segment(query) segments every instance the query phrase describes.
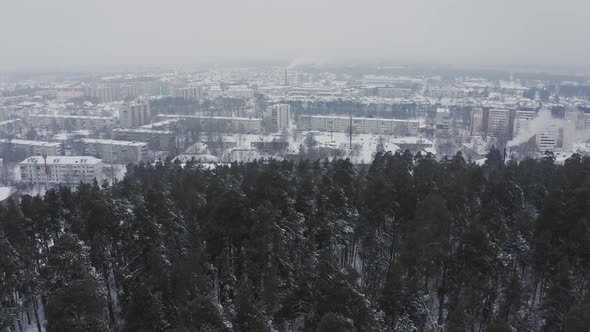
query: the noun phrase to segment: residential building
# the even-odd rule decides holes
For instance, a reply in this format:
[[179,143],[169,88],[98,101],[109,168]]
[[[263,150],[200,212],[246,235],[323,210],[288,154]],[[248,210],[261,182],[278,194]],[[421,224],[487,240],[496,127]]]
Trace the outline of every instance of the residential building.
[[78,115],[67,115],[45,114],[38,114],[34,115],[28,115],[28,124],[34,127],[50,130],[65,130],[69,131],[86,129],[84,130],[105,131],[112,129],[115,125],[116,119],[112,117],[86,116]]
[[392,119],[378,118],[364,118],[336,116],[308,115],[301,115],[298,120],[298,129],[306,131],[346,132],[351,130],[350,125],[352,124],[352,133],[362,134],[366,133],[375,134],[409,136],[414,136],[418,134],[419,121],[413,120]]
[[177,147],[177,142],[176,135],[173,131],[157,130],[139,128],[137,129],[115,129],[111,132],[114,139],[119,140],[132,141],[147,142],[149,150],[164,151],[174,152]]
[[193,115],[168,115],[160,114],[157,118],[161,121],[168,119],[185,119],[187,127],[195,129],[199,131],[208,132],[244,133],[253,134],[258,134],[262,133],[263,123],[263,118],[257,118],[231,117],[215,116]]
[[95,179],[100,182],[103,178],[102,167],[103,165],[101,160],[93,157],[85,156],[32,156],[19,163],[20,174],[20,178],[22,182],[34,184],[44,184],[49,186],[64,185],[69,185],[73,186],[81,183],[92,183]]
[[228,97],[244,99],[249,99],[253,98],[254,94],[254,90],[245,86],[230,86],[230,87],[226,92],[226,96]]
[[186,99],[184,100],[200,100],[202,97],[203,92],[202,90],[202,86],[198,85],[188,85],[184,86],[179,86],[175,87],[173,93],[174,97]]
[[0,139],[0,152],[3,157],[7,159],[16,160],[26,158],[30,156],[49,155],[62,155],[62,144],[55,142],[49,142],[25,140],[13,139]]
[[133,128],[148,124],[150,123],[152,117],[149,103],[145,102],[134,102],[122,106],[119,111],[119,120],[121,127],[126,128]]
[[435,126],[437,130],[448,131],[450,127],[450,110],[447,108],[438,108],[436,112],[435,121]]
[[501,138],[507,140],[512,137],[515,113],[515,111],[506,109],[484,108],[483,111],[483,115],[482,126],[487,135],[491,137]]
[[22,120],[20,119],[14,119],[12,120],[1,121],[0,124],[0,135],[13,135],[21,132],[22,128]]
[[83,87],[59,87],[61,88],[57,88],[56,95],[56,101],[59,103],[65,103],[78,98],[83,98],[85,95],[85,88]]
[[480,108],[474,108],[472,111],[471,124],[471,128],[470,132],[471,132],[470,136],[477,136],[482,134],[483,132],[483,110]]
[[267,107],[264,115],[264,119],[266,127],[269,132],[278,132],[289,127],[290,121],[290,104],[276,104]]
[[98,85],[100,86],[85,87],[85,96],[90,98],[95,99],[100,103],[114,102],[115,101],[121,100],[120,86],[116,85]]
[[125,141],[104,139],[92,139],[86,138],[74,142],[74,150],[81,155],[93,156],[100,159],[104,162],[122,164],[137,163],[148,160],[148,144],[144,142]]

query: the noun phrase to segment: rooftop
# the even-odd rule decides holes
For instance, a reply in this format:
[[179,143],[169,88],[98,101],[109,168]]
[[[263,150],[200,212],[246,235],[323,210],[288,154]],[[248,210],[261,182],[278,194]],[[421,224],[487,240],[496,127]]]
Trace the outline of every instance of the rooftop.
[[195,115],[187,115],[165,114],[159,114],[158,117],[171,118],[185,118],[210,119],[231,120],[252,120],[261,121],[264,119],[260,118],[256,118],[234,117],[217,116]]
[[162,134],[173,134],[173,132],[172,131],[160,130],[148,129],[142,128],[138,129],[128,128],[118,128],[113,130],[113,132],[130,133],[141,133]]
[[147,146],[147,143],[143,142],[125,141],[121,140],[101,139],[84,138],[80,140],[81,142],[91,144],[103,144],[108,145],[127,146]]
[[[46,160],[47,164],[69,165],[82,164],[97,164],[101,162],[101,160],[90,156],[47,156]],[[19,163],[19,164],[23,165],[28,164],[36,164],[45,162],[42,156],[34,156],[26,159]]]
[[43,146],[52,146],[57,147],[61,146],[61,143],[55,142],[35,141],[30,140],[10,139],[12,140],[6,139],[0,139],[0,143],[9,143],[21,145]]
[[52,114],[38,114],[34,115],[31,115],[28,117],[33,118],[53,118],[74,119],[91,119],[114,120],[114,118],[112,117],[87,116],[79,115],[72,115]]
[[[381,121],[402,122],[413,122],[417,123],[421,122],[419,120],[401,119],[378,118],[377,118],[355,117],[351,118],[354,120],[368,120]],[[301,115],[301,117],[323,118],[330,119],[345,119],[349,121],[350,117],[344,116],[339,116],[319,115]]]

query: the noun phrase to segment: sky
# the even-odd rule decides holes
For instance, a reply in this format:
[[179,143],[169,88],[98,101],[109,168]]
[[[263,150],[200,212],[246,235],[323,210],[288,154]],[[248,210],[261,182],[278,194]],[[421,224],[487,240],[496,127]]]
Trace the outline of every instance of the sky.
[[232,61],[326,62],[367,63],[382,61],[399,64],[531,65],[562,65],[588,67],[590,56],[590,0],[290,0],[50,0],[0,0],[0,68],[61,67],[104,65],[177,65]]

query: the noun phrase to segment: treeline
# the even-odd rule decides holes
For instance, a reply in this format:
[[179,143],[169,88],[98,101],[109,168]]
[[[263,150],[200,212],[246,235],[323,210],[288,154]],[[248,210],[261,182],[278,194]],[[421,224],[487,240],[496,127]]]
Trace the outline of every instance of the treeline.
[[112,186],[81,184],[75,191],[63,187],[40,196],[6,200],[0,210],[0,330],[11,331],[31,326],[52,331],[479,331],[587,331],[590,326],[590,159],[574,155],[562,165],[555,165],[553,156],[504,164],[499,150],[491,150],[484,166],[467,163],[460,154],[437,161],[432,155],[378,154],[371,166],[353,166],[348,160],[320,161],[274,161],[234,164],[207,171],[190,162],[184,166],[170,162],[130,167],[124,180]]

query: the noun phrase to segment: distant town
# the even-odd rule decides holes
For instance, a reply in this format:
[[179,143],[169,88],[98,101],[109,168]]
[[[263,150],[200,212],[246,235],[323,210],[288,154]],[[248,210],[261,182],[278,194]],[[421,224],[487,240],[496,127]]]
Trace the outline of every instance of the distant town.
[[47,76],[4,79],[0,81],[0,181],[5,197],[16,188],[40,192],[51,187],[91,182],[116,181],[124,177],[126,165],[152,162],[197,163],[206,168],[213,168],[217,165],[273,158],[281,160],[349,158],[354,164],[370,164],[377,152],[409,151],[443,158],[461,152],[466,160],[481,163],[492,146],[504,151],[505,158],[520,159],[550,154],[559,163],[574,153],[590,155],[590,84],[587,78],[525,73],[414,73],[396,68],[372,68],[364,71],[333,68],[268,66],[264,67],[217,67],[185,72],[169,72]]

